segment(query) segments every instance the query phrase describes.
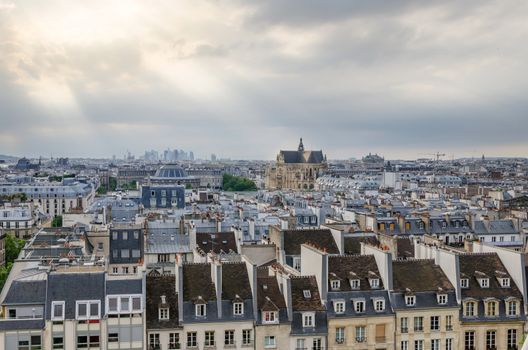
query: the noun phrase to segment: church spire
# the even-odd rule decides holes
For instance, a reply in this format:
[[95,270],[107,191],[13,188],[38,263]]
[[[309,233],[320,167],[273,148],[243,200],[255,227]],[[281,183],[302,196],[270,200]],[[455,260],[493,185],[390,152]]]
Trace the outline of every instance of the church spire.
[[298,151],[303,152],[304,150],[304,146],[302,141],[302,137],[301,136],[300,141],[298,148]]

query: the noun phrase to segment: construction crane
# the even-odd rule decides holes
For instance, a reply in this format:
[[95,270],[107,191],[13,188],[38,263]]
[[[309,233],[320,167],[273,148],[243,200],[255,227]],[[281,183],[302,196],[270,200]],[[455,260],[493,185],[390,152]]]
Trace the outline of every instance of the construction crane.
[[436,158],[436,159],[437,164],[440,159],[440,157],[442,157],[446,156],[446,154],[438,152],[434,153],[423,153],[424,155],[428,155],[432,156]]

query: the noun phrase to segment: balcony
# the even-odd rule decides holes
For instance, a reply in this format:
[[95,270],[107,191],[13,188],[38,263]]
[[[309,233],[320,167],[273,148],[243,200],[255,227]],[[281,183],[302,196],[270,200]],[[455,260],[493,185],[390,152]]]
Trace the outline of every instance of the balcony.
[[356,342],[360,342],[358,343],[364,342],[366,341],[366,337],[357,337],[355,338]]
[[336,338],[335,342],[337,343],[335,344],[344,344],[345,340],[344,338]]

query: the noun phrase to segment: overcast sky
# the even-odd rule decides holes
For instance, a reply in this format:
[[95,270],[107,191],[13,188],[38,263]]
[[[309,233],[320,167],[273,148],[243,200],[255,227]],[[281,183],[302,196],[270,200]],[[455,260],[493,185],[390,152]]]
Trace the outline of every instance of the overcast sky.
[[360,0],[322,0],[144,1],[0,0],[0,154],[35,156],[122,156],[127,149],[138,155],[148,149],[176,148],[194,151],[201,158],[213,152],[222,157],[253,159],[273,159],[279,149],[295,149],[302,135],[306,149],[323,149],[330,159],[354,157],[376,152],[388,158],[416,158],[437,151],[456,156],[528,156],[528,1]]

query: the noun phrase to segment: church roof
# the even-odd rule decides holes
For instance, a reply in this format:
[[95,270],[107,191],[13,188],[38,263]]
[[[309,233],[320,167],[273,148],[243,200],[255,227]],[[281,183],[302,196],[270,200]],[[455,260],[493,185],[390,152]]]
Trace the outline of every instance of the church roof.
[[325,158],[323,154],[322,150],[316,151],[309,151],[304,150],[304,146],[301,137],[299,145],[298,150],[294,151],[295,150],[280,150],[279,158],[283,159],[284,163],[321,163],[325,161]]

